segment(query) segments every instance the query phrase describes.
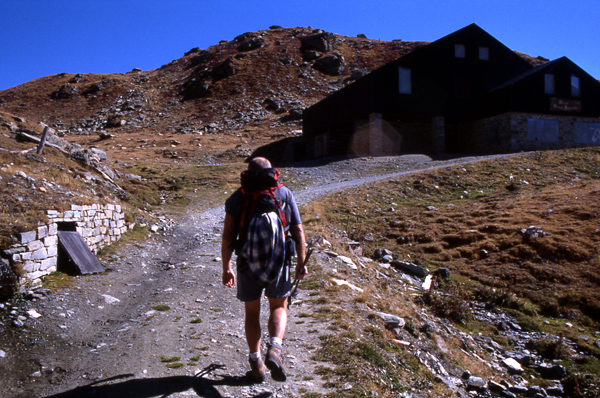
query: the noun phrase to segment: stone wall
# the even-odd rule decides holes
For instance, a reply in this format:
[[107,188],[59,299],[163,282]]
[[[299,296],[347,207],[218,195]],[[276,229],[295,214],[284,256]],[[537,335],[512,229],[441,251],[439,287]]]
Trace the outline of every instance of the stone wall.
[[71,205],[71,210],[61,212],[54,210],[47,210],[49,224],[38,226],[36,230],[17,234],[17,243],[2,252],[2,256],[9,259],[13,263],[19,263],[26,273],[23,277],[25,283],[32,284],[37,284],[41,283],[41,278],[57,270],[58,260],[58,230],[74,230],[78,232],[93,252],[97,253],[99,249],[119,240],[122,234],[134,226],[125,226],[124,213],[120,205],[95,205]]
[[[561,149],[600,145],[600,118],[516,113],[507,113],[460,126],[459,130],[460,144],[464,150],[458,152],[479,154],[484,153],[512,153],[526,151]],[[582,137],[581,132],[586,125],[589,137]],[[544,131],[544,126],[549,126],[551,131]]]

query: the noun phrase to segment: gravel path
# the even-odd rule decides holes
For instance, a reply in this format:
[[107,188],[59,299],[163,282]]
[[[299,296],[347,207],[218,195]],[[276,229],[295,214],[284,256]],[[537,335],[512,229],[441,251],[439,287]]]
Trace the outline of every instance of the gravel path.
[[[309,300],[296,304],[291,308],[285,350],[290,376],[287,383],[268,382],[254,386],[247,376],[247,351],[243,329],[243,307],[235,298],[235,291],[221,286],[220,240],[223,207],[199,213],[190,206],[189,213],[177,220],[175,227],[161,234],[152,234],[145,243],[125,245],[114,261],[106,265],[108,273],[75,278],[72,286],[35,301],[22,302],[18,311],[34,309],[41,314],[40,318],[27,320],[25,328],[5,327],[0,336],[0,348],[7,354],[0,360],[4,397],[151,397],[158,396],[181,397],[298,397],[305,391],[326,393],[313,369],[320,364],[310,359],[319,345],[316,321],[298,322],[297,314],[313,311]],[[422,169],[477,161],[480,157],[435,161],[425,156],[411,155],[395,158],[351,159],[316,167],[301,165],[283,170],[283,177],[295,190],[297,200],[301,205],[326,194],[379,180],[392,178]]]

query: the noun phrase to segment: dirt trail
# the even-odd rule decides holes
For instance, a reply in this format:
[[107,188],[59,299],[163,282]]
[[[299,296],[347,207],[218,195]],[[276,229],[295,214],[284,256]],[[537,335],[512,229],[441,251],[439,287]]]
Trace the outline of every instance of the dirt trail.
[[[287,383],[268,382],[254,386],[248,377],[247,352],[243,328],[243,306],[235,299],[235,291],[221,285],[220,239],[223,207],[199,213],[192,206],[186,216],[180,218],[173,229],[161,234],[154,234],[144,243],[125,246],[116,261],[106,265],[109,273],[78,278],[73,286],[26,305],[43,315],[38,320],[28,320],[25,329],[9,328],[0,338],[0,347],[6,352],[0,376],[4,386],[3,397],[150,397],[158,396],[181,397],[264,397],[268,396],[287,397],[300,396],[305,392],[326,392],[313,370],[318,364],[310,359],[319,346],[316,321],[296,322],[298,314],[312,312],[311,303],[307,300],[291,308],[285,351],[290,376]],[[369,162],[355,160],[315,167],[286,169],[286,180],[311,188],[296,191],[298,203],[305,203],[321,195],[420,169],[472,161],[476,158],[437,162],[425,157],[403,157],[373,160]],[[396,168],[397,172],[374,176],[372,171],[386,165],[388,171]],[[266,301],[263,305],[263,316],[267,310]],[[205,374],[201,371],[208,368],[213,371]]]

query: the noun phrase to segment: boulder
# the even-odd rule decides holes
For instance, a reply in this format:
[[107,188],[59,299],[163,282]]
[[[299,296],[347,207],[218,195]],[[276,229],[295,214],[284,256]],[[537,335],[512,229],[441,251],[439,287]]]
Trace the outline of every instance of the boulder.
[[69,99],[74,97],[78,92],[78,88],[68,83],[63,85],[52,93],[51,96],[52,99]]
[[105,161],[107,160],[107,156],[106,152],[103,151],[96,148],[92,148],[91,151],[94,154],[98,156],[98,157],[101,161]]
[[392,255],[392,253],[390,250],[386,249],[383,249],[379,248],[381,249],[376,249],[374,253],[373,258],[376,260],[382,259],[384,256],[388,255]]
[[334,53],[323,57],[317,60],[313,66],[317,70],[325,74],[334,76],[339,75],[343,73],[345,69],[345,63],[344,59],[342,55],[338,53]]
[[256,38],[244,42],[238,46],[238,50],[243,52],[265,47],[266,44],[263,38]]
[[566,377],[568,373],[566,368],[564,366],[560,365],[543,364],[535,368],[538,372],[543,378],[553,380],[558,380]]
[[425,270],[424,268],[411,263],[406,262],[402,261],[394,261],[390,263],[393,267],[403,272],[420,277],[425,277]]
[[375,314],[377,315],[381,318],[382,318],[386,325],[386,327],[392,329],[397,327],[399,328],[403,328],[405,324],[405,320],[404,319],[397,316],[381,312],[379,312]]
[[507,368],[510,373],[515,374],[521,374],[524,370],[520,363],[516,360],[512,358],[507,358],[503,360],[502,359],[502,364]]
[[238,69],[232,57],[230,57],[213,68],[211,73],[212,73],[213,78],[217,80],[232,76],[236,74]]
[[106,122],[106,127],[112,128],[124,126],[127,123],[123,115],[120,114],[116,114],[109,117]]
[[288,114],[287,120],[293,121],[298,120],[302,120],[303,116],[303,111],[302,109],[294,108],[292,110],[291,108]]
[[190,82],[187,87],[181,92],[185,99],[195,99],[204,97],[208,95],[211,87],[209,83],[203,80],[195,80]]
[[337,39],[333,33],[325,32],[310,35],[301,38],[301,46],[300,50],[303,52],[310,50],[313,50],[323,52],[329,52],[334,48],[337,43]]
[[306,61],[311,61],[319,58],[321,55],[318,51],[312,50],[308,50],[303,53],[303,59]]
[[86,90],[82,92],[82,95],[85,96],[97,93],[97,92],[101,91],[102,85],[98,83],[93,83],[95,84],[90,85]]

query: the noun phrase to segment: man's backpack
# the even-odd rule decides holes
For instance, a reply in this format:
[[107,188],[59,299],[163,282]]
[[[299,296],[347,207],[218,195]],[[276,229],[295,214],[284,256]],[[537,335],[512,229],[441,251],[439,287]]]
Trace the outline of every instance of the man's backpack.
[[243,205],[238,222],[238,240],[236,244],[236,249],[240,257],[244,258],[255,280],[260,286],[265,287],[274,281],[279,275],[285,263],[286,251],[286,233],[288,225],[284,210],[284,203],[279,190],[281,186],[278,180],[279,173],[277,169],[268,168],[266,169],[244,171],[241,176],[241,186],[239,190],[243,196]]

